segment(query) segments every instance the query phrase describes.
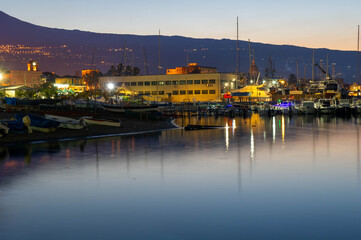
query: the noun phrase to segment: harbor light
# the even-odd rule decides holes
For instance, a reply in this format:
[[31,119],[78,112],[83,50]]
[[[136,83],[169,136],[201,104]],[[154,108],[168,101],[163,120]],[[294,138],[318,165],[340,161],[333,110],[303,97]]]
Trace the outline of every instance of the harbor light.
[[251,80],[250,82],[252,85],[253,81],[253,80]]
[[225,86],[228,86],[230,84],[226,83],[225,82]]
[[0,80],[2,80],[3,76],[0,72]]
[[112,91],[112,89],[113,91],[115,87],[114,83],[108,83],[107,86],[108,90]]

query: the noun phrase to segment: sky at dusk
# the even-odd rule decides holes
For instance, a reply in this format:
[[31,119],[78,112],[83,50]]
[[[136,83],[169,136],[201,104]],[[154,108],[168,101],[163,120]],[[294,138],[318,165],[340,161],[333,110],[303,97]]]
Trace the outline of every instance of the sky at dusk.
[[236,39],[236,18],[239,17],[239,40],[249,40],[256,42],[275,44],[285,44],[317,48],[326,48],[344,50],[355,50],[357,46],[357,25],[361,24],[361,0],[328,1],[320,0],[289,1],[279,0],[256,0],[252,1],[232,0],[215,1],[209,0],[185,0],[181,1],[165,0],[142,0],[132,1],[110,0],[64,0],[60,1],[46,0],[1,0],[1,10],[9,15],[34,24],[43,26],[67,29],[76,29],[95,32],[146,35],[157,35],[160,28],[162,35],[172,36],[177,35],[197,38]]

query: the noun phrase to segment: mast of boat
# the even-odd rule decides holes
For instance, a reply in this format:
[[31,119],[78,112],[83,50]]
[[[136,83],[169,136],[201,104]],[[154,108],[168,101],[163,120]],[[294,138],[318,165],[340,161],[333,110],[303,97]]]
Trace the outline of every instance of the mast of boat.
[[[249,68],[250,70],[252,65],[251,52],[251,46],[250,39],[248,39],[249,45],[248,43],[249,47]],[[252,77],[250,74],[251,79],[252,81]]]
[[296,64],[297,74],[296,73],[297,77],[296,75],[297,83],[298,85],[299,83],[299,64],[297,60]]
[[238,15],[237,17],[237,36],[236,51],[236,73],[238,79],[239,65],[239,30],[238,19]]
[[314,80],[314,56],[315,50],[313,50],[312,64],[312,83]]
[[357,83],[361,83],[359,82],[360,80],[360,25],[358,25],[357,30]]
[[327,64],[326,67],[326,81],[329,80],[329,65],[328,67],[329,63],[329,54],[327,54],[327,58],[326,63]]
[[124,50],[123,54],[124,60],[124,75],[128,75],[126,73],[127,69],[126,58],[126,40],[124,43]]
[[161,68],[160,61],[161,61],[160,58],[160,30],[159,28],[158,41],[158,74],[159,76],[161,72]]

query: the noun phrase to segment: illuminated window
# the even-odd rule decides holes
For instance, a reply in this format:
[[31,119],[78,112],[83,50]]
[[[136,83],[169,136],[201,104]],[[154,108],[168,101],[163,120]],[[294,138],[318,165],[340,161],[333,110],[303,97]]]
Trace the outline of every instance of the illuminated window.
[[173,81],[173,85],[178,85],[178,81]]
[[160,81],[159,80],[158,85],[164,85],[164,81]]
[[180,85],[186,85],[186,80],[180,80]]

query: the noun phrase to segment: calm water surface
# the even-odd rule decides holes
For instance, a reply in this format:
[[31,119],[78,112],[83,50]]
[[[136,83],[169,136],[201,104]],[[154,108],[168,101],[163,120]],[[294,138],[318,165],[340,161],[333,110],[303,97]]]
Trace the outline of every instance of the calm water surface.
[[[0,239],[199,239],[361,239],[361,200],[360,149],[361,121],[357,119],[343,119],[327,117],[261,118],[257,115],[247,118],[214,118],[190,119],[192,123],[226,126],[220,129],[196,131],[173,130],[145,135],[84,140],[80,141],[9,146],[0,146]],[[188,121],[180,119],[176,121],[180,126]]]

